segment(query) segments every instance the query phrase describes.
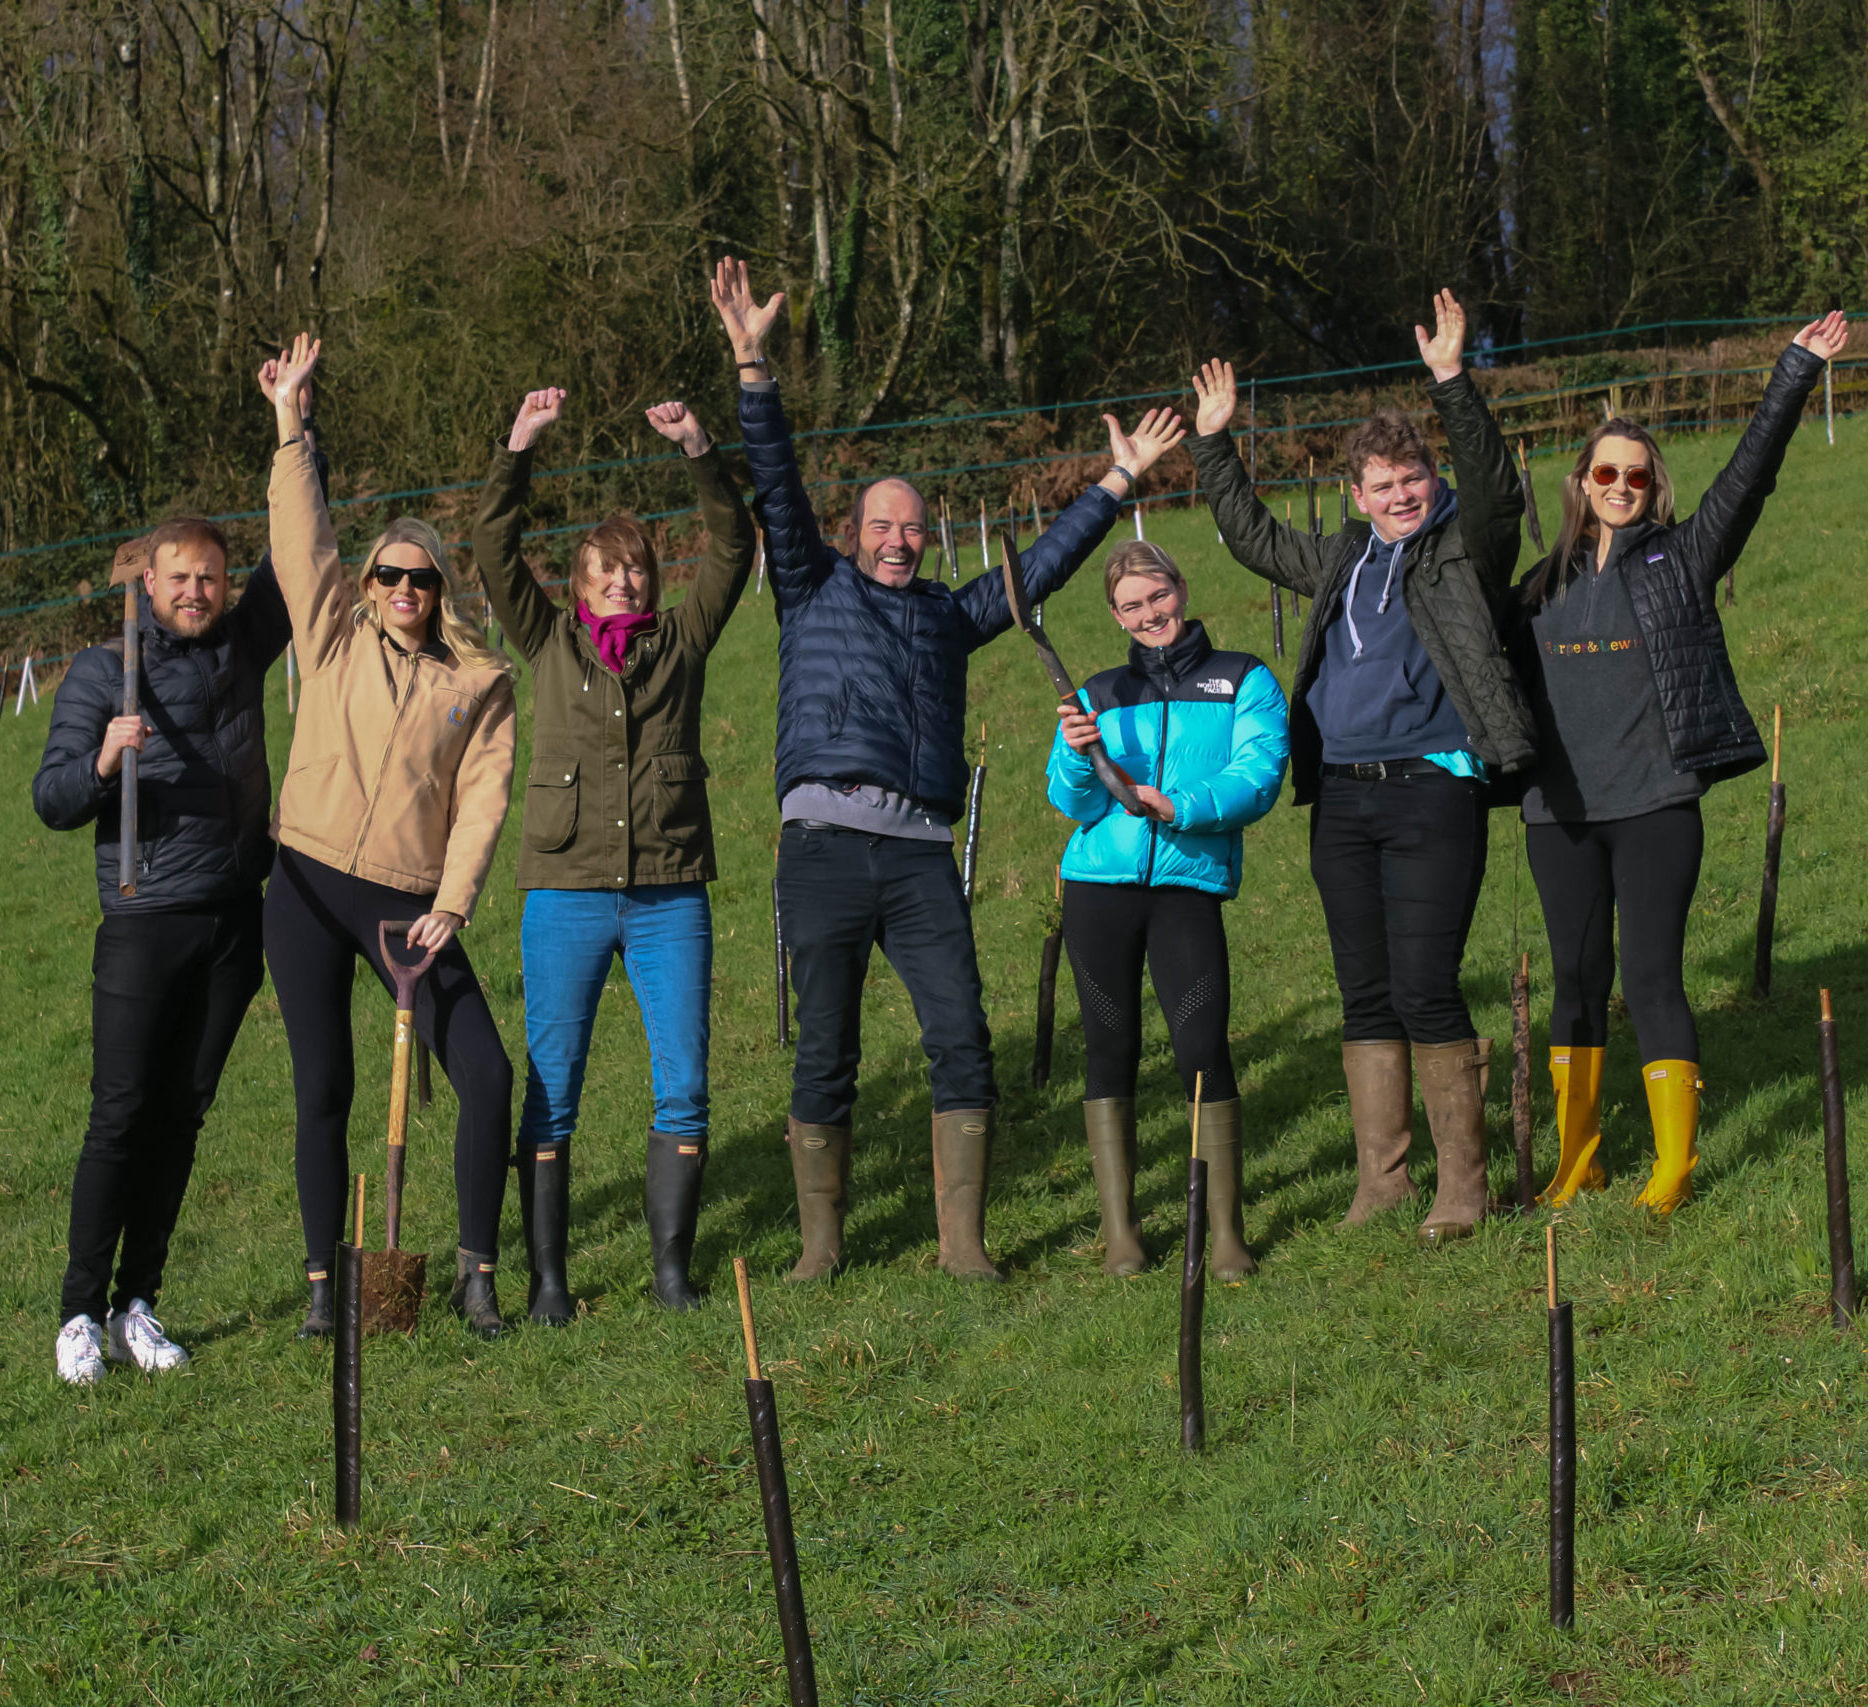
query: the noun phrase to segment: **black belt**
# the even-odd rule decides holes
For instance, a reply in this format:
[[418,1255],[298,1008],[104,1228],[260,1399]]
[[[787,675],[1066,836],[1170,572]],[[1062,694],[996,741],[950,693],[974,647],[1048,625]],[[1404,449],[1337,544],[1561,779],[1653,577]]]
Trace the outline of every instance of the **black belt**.
[[1320,773],[1325,777],[1367,781],[1377,781],[1431,775],[1452,775],[1445,768],[1425,758],[1410,758],[1401,760],[1346,764],[1323,763]]

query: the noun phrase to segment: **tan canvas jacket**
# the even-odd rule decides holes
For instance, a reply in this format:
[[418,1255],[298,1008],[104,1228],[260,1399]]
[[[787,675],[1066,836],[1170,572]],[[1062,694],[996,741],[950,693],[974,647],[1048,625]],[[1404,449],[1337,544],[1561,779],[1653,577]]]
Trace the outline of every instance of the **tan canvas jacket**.
[[303,687],[289,763],[273,825],[279,843],[348,874],[418,895],[434,893],[433,909],[470,918],[487,875],[507,807],[514,764],[516,724],[513,684],[502,670],[461,666],[443,647],[409,655],[368,624],[353,620],[354,590],[345,572],[311,455],[297,440],[276,453],[269,495],[273,562],[289,611]]

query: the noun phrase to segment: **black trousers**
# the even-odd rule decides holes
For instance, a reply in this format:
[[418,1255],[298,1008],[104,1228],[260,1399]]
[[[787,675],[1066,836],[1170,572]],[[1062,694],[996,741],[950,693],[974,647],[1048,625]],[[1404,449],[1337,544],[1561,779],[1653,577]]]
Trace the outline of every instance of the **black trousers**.
[[[213,910],[105,916],[94,945],[92,1105],[72,1189],[68,1264],[62,1288],[61,1323],[82,1312],[101,1322],[108,1306],[122,1310],[136,1297],[154,1305],[195,1156],[197,1139],[240,1025],[262,978],[260,897],[256,892]],[[116,1260],[116,1290],[109,1292],[112,1261]]]
[[[342,1227],[351,1178],[347,1139],[355,1079],[351,1006],[356,960],[362,956],[387,992],[394,985],[381,960],[376,927],[385,920],[414,918],[429,909],[433,897],[413,895],[342,873],[282,847],[264,904],[265,951],[291,1048],[297,1121],[296,1172],[308,1268],[329,1270]],[[459,938],[446,946],[416,990],[416,1033],[428,1044],[459,1099],[454,1158],[460,1245],[472,1251],[495,1254],[510,1146],[513,1073],[502,1039]],[[392,1008],[383,1008],[381,1069],[387,1079]]]
[[1229,1052],[1230,970],[1220,897],[1187,888],[1071,882],[1064,884],[1063,931],[1077,987],[1086,1052],[1085,1100],[1134,1097],[1142,1042],[1141,988],[1144,960],[1165,1018],[1186,1099],[1192,1102],[1198,1073],[1203,1102],[1228,1101],[1239,1094]]
[[833,828],[808,828],[795,820],[782,828],[777,873],[780,913],[790,954],[798,1033],[791,1117],[807,1124],[844,1125],[852,1119],[861,1054],[861,998],[872,948],[880,947],[906,987],[919,1022],[936,1112],[990,1107],[997,1102],[991,1047],[971,922],[950,845]]
[[1464,1041],[1476,1033],[1458,981],[1463,953],[1486,868],[1487,816],[1481,784],[1436,770],[1434,774],[1365,781],[1325,776],[1311,817],[1310,867],[1322,901],[1343,1008],[1344,1041],[1407,1041],[1427,1045]]
[[1553,1046],[1604,1047],[1607,1041],[1608,1003],[1615,975],[1615,922],[1619,915],[1622,988],[1643,1060],[1699,1061],[1697,1030],[1684,990],[1685,930],[1703,853],[1703,824],[1697,799],[1615,822],[1526,826],[1527,856],[1543,905],[1552,957],[1553,1001],[1550,1036]]

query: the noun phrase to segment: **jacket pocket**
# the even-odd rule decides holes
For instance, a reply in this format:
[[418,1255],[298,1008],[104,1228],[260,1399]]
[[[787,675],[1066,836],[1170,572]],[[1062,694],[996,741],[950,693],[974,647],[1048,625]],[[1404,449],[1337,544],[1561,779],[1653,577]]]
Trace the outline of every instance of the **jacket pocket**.
[[680,847],[693,843],[708,828],[709,818],[705,782],[711,772],[699,754],[668,753],[655,756],[650,762],[654,786],[654,809],[656,826],[669,845]]
[[574,838],[577,826],[579,798],[579,765],[576,759],[546,754],[536,754],[528,774],[523,820],[524,841],[537,851],[549,853],[563,850]]

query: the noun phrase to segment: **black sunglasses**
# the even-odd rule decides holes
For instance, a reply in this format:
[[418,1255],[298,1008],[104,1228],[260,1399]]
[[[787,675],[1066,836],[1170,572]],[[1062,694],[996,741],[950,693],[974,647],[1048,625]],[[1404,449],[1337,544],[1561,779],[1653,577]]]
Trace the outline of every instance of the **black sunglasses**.
[[412,589],[425,592],[440,592],[444,586],[443,575],[434,568],[408,568],[380,564],[373,570],[373,578],[384,587],[394,588],[407,579]]

